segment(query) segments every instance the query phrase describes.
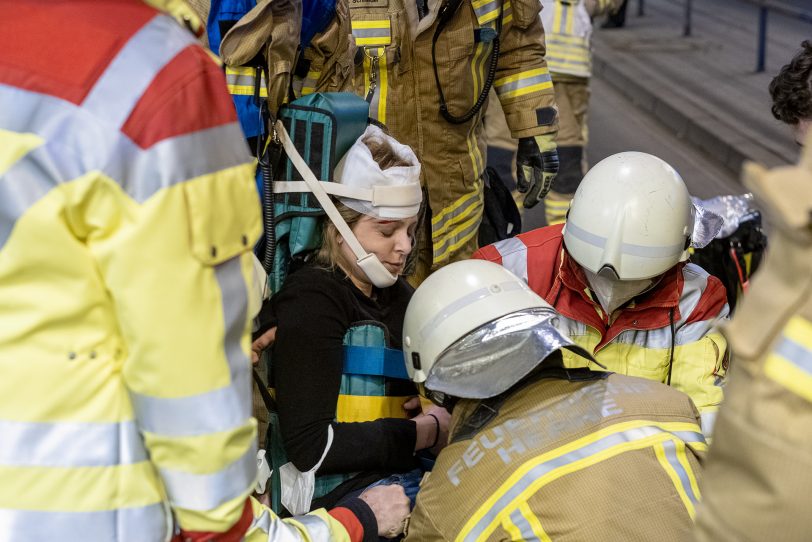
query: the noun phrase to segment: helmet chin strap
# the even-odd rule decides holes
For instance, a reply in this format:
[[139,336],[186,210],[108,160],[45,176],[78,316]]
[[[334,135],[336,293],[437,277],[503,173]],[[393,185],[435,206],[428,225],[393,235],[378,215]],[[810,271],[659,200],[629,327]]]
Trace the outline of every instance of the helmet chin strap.
[[397,276],[390,273],[379,259],[374,254],[366,252],[348,225],[344,220],[325,189],[312,172],[296,149],[291,140],[281,121],[277,121],[275,127],[276,131],[288,157],[320,204],[356,258],[356,263],[373,285],[379,288],[385,288],[394,284],[397,280]]

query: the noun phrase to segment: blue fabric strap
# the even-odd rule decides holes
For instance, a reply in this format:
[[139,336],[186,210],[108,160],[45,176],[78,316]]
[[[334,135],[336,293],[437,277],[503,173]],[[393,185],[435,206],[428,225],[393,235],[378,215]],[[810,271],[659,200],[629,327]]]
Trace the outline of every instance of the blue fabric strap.
[[354,346],[344,345],[344,373],[352,375],[362,375],[385,376],[391,378],[409,380],[402,351],[386,347]]

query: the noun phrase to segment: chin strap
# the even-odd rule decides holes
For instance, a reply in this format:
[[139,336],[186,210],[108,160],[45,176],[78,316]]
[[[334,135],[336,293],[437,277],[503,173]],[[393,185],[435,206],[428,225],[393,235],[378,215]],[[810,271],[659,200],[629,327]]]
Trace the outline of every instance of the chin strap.
[[397,276],[390,273],[375,255],[367,253],[342,217],[326,190],[323,183],[318,181],[293,144],[281,121],[277,121],[275,127],[278,136],[290,161],[301,175],[310,192],[312,192],[323,209],[357,259],[357,263],[375,287],[382,288],[390,286],[396,282]]

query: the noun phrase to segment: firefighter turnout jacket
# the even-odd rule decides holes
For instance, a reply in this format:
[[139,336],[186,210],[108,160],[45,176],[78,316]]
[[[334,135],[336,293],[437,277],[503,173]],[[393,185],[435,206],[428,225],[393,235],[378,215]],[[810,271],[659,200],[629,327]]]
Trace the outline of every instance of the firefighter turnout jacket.
[[[563,243],[562,224],[534,230],[480,249],[474,256],[501,264],[526,281],[531,288],[553,306],[562,316],[561,328],[574,342],[588,351],[610,371],[667,383],[689,395],[701,413],[703,430],[709,435],[723,395],[722,385],[727,365],[727,344],[724,338],[714,327],[719,320],[728,317],[728,308],[724,288],[719,280],[692,264],[679,264],[667,272],[653,289],[622,309],[614,320],[610,321],[598,302],[592,297],[582,270],[566,252]],[[564,356],[566,366],[585,366],[586,360],[565,351]]]
[[251,418],[249,357],[251,250],[262,229],[258,200],[253,183],[253,166],[219,67],[176,21],[139,1],[49,3],[3,0],[0,27],[0,422],[0,540],[161,541],[181,531],[186,540],[223,539],[349,540],[343,524],[323,511],[284,523],[248,497],[256,480],[256,422]]
[[556,131],[553,87],[544,57],[544,38],[539,16],[539,0],[461,0],[442,31],[436,36],[442,0],[349,0],[352,31],[356,47],[355,92],[371,101],[370,116],[385,124],[399,141],[412,147],[422,163],[422,182],[428,193],[430,220],[426,239],[420,240],[419,275],[450,262],[468,257],[476,247],[477,233],[483,210],[483,187],[480,179],[485,167],[485,144],[481,119],[487,105],[467,121],[454,125],[441,115],[437,84],[442,88],[450,113],[459,116],[468,111],[477,100],[488,73],[493,42],[498,31],[500,46],[493,83],[514,139]]
[[706,445],[698,423],[697,412],[686,395],[661,384],[642,379],[580,369],[567,376],[552,375],[512,390],[484,426],[480,417],[490,410],[478,401],[461,400],[453,411],[450,444],[444,449],[430,475],[423,482],[410,523],[407,541],[502,541],[506,540],[641,541],[683,541],[690,538],[696,504],[700,496],[700,464]]
[[812,529],[812,517],[809,513],[812,476],[812,304],[812,141],[810,137],[806,147],[806,162],[803,168],[782,168],[766,174],[750,164],[745,170],[745,184],[763,204],[771,220],[770,249],[734,319],[723,331],[731,346],[734,362],[725,402],[720,412],[708,464],[705,499],[697,519],[697,539],[703,541],[755,541],[772,539],[792,542],[809,540]]

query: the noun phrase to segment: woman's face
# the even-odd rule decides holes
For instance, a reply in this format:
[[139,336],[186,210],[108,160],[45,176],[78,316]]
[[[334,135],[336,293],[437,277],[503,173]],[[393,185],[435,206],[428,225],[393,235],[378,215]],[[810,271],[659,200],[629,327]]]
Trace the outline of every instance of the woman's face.
[[[417,222],[417,217],[399,220],[386,220],[378,219],[364,215],[351,228],[363,248],[377,257],[390,273],[397,275],[402,273],[408,256],[412,250]],[[367,277],[355,263],[356,259],[345,242],[341,242],[341,249],[344,256],[353,266],[352,273],[360,280],[368,282]]]

